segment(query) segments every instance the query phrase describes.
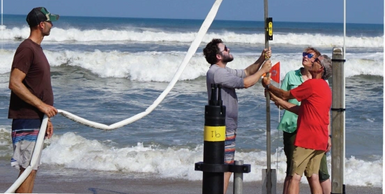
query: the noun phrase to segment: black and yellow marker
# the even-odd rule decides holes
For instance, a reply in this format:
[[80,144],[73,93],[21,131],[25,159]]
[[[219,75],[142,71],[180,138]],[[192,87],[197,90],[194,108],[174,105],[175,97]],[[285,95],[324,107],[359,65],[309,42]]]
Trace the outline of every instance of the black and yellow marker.
[[268,40],[273,40],[273,19],[271,17],[267,17],[269,18],[266,18],[266,36]]
[[195,164],[195,170],[199,170],[203,171],[203,175],[202,194],[223,194],[224,178],[224,172],[227,171],[227,165],[224,164],[224,153],[226,133],[225,119],[226,113],[226,107],[223,105],[221,97],[221,89],[220,85],[211,85],[211,99],[209,100],[209,104],[205,106],[204,141],[203,159],[203,163],[199,162]]
[[203,171],[203,175],[202,194],[223,194],[224,184],[224,172],[249,173],[251,168],[249,164],[241,165],[229,165],[224,163],[226,130],[225,122],[226,112],[226,108],[223,104],[221,97],[221,85],[211,85],[211,98],[209,101],[209,105],[205,105],[204,141],[203,158],[203,162],[195,163],[195,170],[199,171]]

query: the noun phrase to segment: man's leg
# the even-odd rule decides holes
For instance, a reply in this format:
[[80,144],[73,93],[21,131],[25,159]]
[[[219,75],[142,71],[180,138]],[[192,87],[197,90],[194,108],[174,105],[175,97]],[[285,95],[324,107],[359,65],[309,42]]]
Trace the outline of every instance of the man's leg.
[[226,193],[228,186],[230,178],[232,174],[232,172],[225,172],[224,175],[224,194],[226,194]]
[[331,194],[331,185],[330,176],[328,170],[326,155],[326,153],[325,153],[322,158],[321,160],[319,174],[319,180],[322,188],[323,194]]
[[[34,185],[34,181],[36,176],[36,170],[32,170],[28,177],[25,180],[15,192],[18,193],[32,193]],[[25,169],[23,167],[20,171],[19,177],[22,173],[23,173]]]
[[283,132],[283,137],[284,151],[285,153],[287,166],[286,171],[286,176],[284,181],[283,190],[283,194],[287,194],[288,190],[289,183],[291,178],[292,178],[291,174],[292,166],[292,162],[294,147],[295,149],[294,143],[296,135],[296,131],[292,133]]
[[322,188],[323,194],[331,194],[331,183],[330,179],[328,179],[320,183]]
[[[12,122],[12,135],[13,149],[13,153],[11,161],[11,165],[15,167],[20,170],[19,176],[24,172],[26,167],[28,167],[32,158],[32,154],[36,143],[37,137],[41,123],[41,119],[14,119]],[[18,193],[32,193],[34,185],[36,175],[36,171],[38,166],[34,166],[31,172],[20,186],[16,191]],[[38,165],[40,160],[40,156],[38,156],[37,163]]]
[[311,191],[312,194],[322,194],[322,188],[320,182],[319,176],[318,174],[320,170],[320,166],[322,158],[325,154],[325,152],[320,150],[314,150],[310,159],[307,165],[305,172],[306,178],[307,176],[308,181]]
[[[312,149],[308,149],[300,147],[295,147],[294,152],[293,150],[292,171],[292,175],[293,177],[289,185],[289,194],[299,194],[300,186],[301,175],[305,172],[306,177],[311,177],[312,175],[313,174],[318,173],[319,170],[320,161],[322,157],[321,153],[325,153],[320,151],[319,152]],[[318,174],[316,174],[316,179],[318,184],[320,184],[318,178]],[[310,185],[310,180],[309,183]]]
[[[235,147],[236,145],[235,141],[236,139],[236,135],[235,130],[226,129],[225,149],[225,154],[224,163],[229,164],[234,164]],[[225,172],[224,175],[224,192],[222,193],[226,194],[229,182],[232,172]]]
[[300,184],[301,176],[297,174],[293,174],[295,175],[291,176],[289,183],[288,190],[288,194],[299,194],[300,188]]
[[286,175],[283,186],[283,194],[287,194],[288,193],[288,189],[290,181],[292,177],[293,176],[287,175]]
[[307,177],[308,181],[311,191],[312,194],[322,194],[322,192],[321,183],[320,185],[318,174],[314,174],[309,177]]

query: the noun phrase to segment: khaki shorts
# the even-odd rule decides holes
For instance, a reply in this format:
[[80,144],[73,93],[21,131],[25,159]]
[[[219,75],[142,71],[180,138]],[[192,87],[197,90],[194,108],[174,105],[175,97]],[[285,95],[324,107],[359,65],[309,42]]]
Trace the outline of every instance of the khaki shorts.
[[[297,131],[296,131],[292,133],[283,132],[283,136],[284,150],[287,160],[287,165],[286,174],[287,176],[291,175],[292,162],[293,152],[296,146],[294,146],[294,143],[296,136]],[[330,175],[328,171],[327,159],[326,158],[326,153],[325,153],[321,160],[319,174],[319,178],[320,182],[323,182],[329,179],[330,177]]]
[[305,173],[306,178],[312,176],[310,175],[316,174],[318,175],[321,160],[325,153],[324,151],[318,150],[308,149],[300,147],[295,147],[293,154],[292,169],[291,175],[293,176],[293,175],[297,174],[301,176]]

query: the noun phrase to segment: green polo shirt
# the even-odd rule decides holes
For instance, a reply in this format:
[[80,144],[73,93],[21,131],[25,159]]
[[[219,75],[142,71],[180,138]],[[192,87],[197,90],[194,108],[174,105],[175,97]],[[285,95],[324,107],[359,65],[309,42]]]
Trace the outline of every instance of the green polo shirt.
[[[288,72],[282,82],[281,89],[288,91],[297,87],[303,83],[304,81],[302,77],[301,71],[302,67],[300,69]],[[297,118],[298,118],[297,114],[285,110],[282,118],[278,126],[278,129],[288,133],[292,133],[296,131],[297,127]],[[296,99],[291,99],[287,102],[289,102],[296,105],[300,105],[300,101],[299,103]]]

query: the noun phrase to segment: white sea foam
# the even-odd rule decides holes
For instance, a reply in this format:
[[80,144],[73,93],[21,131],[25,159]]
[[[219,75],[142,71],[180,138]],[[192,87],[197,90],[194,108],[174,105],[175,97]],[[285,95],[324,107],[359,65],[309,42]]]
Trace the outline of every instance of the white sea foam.
[[[107,77],[124,78],[137,81],[147,81],[168,82],[172,79],[183,60],[185,52],[145,52],[135,53],[116,51],[104,51],[96,50],[91,52],[81,51],[83,52],[66,50],[64,51],[44,51],[52,67],[64,65],[76,67],[80,67],[93,73],[100,77],[107,78]],[[357,75],[370,75],[383,76],[383,58],[382,53],[359,53],[352,54],[348,53],[346,57],[345,70],[345,76],[349,77]],[[190,61],[179,80],[193,80],[205,75],[209,67],[202,54],[196,53]],[[301,67],[301,58],[300,53],[275,53],[272,63],[274,64],[280,60],[281,66],[281,80],[288,71]],[[245,68],[255,60],[255,56],[234,53],[235,60],[227,65],[232,68]],[[3,60],[0,63],[0,73],[9,73],[13,58],[13,52],[5,50],[0,51],[0,56]]]
[[[140,42],[145,43],[149,42],[166,44],[165,43],[175,44],[176,43],[190,44],[195,38],[197,30],[193,32],[169,32],[148,30],[140,31],[130,29],[124,30],[111,30],[107,29],[93,30],[81,30],[74,28],[65,29],[61,28],[55,28],[51,30],[51,35],[45,38],[45,44],[53,43],[84,44],[98,44],[102,43],[115,44],[125,44],[128,42]],[[311,45],[315,47],[334,47],[343,45],[343,35],[336,35],[315,34],[303,33],[279,33],[274,35],[274,40],[270,42],[273,45],[294,45],[303,46]],[[232,32],[227,32],[225,31],[220,33],[208,32],[205,36],[203,42],[208,42],[214,37],[220,37],[228,43],[257,44],[264,44],[264,34],[263,32],[252,34],[240,34]],[[346,36],[346,47],[379,48],[383,48],[383,36],[370,37],[358,36]],[[2,37],[5,40],[12,40],[20,38],[24,39],[28,37],[29,33],[29,28],[25,27],[20,28],[16,27],[4,30]]]
[[[194,163],[203,161],[203,145],[199,145],[195,148],[179,148],[173,147],[165,148],[161,148],[144,145],[141,142],[134,146],[122,148],[112,147],[98,141],[85,139],[81,136],[71,132],[69,132],[60,136],[56,135],[49,141],[49,145],[43,150],[42,163],[46,165],[60,165],[67,168],[103,171],[117,171],[125,173],[152,173],[154,176],[185,179],[190,180],[201,180],[203,172],[194,170]],[[345,166],[345,180],[347,185],[381,187],[382,183],[382,156],[379,160],[371,161],[359,160],[353,157],[346,159]],[[245,164],[251,164],[251,172],[244,175],[244,181],[248,182],[253,181],[260,181],[262,176],[262,169],[266,169],[266,152],[262,151],[254,151],[242,152],[240,151],[236,153],[236,160],[243,160]],[[272,164],[271,168],[276,169],[278,182],[283,182],[285,174],[286,165],[285,158],[282,149],[279,149],[278,154],[272,155]],[[328,162],[331,163],[331,159],[328,155]],[[303,178],[304,183],[307,181]]]

